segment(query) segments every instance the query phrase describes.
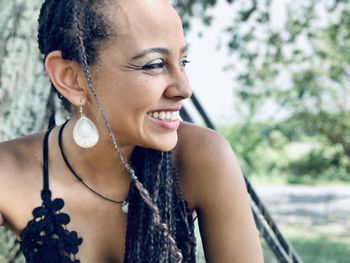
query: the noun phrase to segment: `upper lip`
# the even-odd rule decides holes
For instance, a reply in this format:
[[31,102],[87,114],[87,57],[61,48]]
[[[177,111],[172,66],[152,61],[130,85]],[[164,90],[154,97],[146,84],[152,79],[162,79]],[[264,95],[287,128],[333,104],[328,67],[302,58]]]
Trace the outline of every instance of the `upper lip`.
[[179,111],[181,109],[182,105],[177,105],[173,106],[168,106],[163,108],[159,108],[148,111],[150,112],[159,112],[163,111],[166,112]]

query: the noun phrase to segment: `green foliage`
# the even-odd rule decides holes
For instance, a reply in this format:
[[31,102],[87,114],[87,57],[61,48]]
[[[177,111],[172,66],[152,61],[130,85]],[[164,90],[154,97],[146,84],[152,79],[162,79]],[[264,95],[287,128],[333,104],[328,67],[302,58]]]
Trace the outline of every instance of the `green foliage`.
[[[191,26],[191,20],[195,17],[201,18],[202,22],[206,25],[210,26],[213,19],[213,16],[207,12],[217,4],[217,0],[173,0],[173,5],[177,10],[182,20],[185,30],[189,30]],[[226,0],[226,2],[230,3],[234,2],[234,0]]]
[[259,155],[259,149],[262,147],[267,146],[266,135],[268,135],[264,131],[264,126],[260,124],[252,123],[249,122],[234,126],[233,127],[220,129],[224,136],[228,139],[232,146],[235,151],[239,157],[244,170],[248,174],[249,174],[261,171],[260,169],[262,168],[261,163],[256,162],[257,158],[261,160],[258,155]]
[[222,127],[221,131],[231,144],[237,155],[240,160],[243,170],[247,176],[255,177],[259,176],[271,181],[276,180],[273,178],[279,178],[278,182],[293,183],[302,183],[335,182],[343,182],[350,181],[350,159],[345,153],[344,149],[340,143],[334,144],[317,133],[318,132],[311,128],[309,134],[305,133],[306,128],[300,128],[300,119],[292,119],[282,122],[250,122],[238,123],[231,127]]
[[[247,174],[272,174],[287,175],[289,182],[302,182],[322,179],[331,180],[349,180],[350,170],[350,105],[347,98],[350,93],[350,31],[348,26],[350,21],[350,3],[346,1],[313,1],[287,1],[285,13],[286,17],[277,23],[274,19],[273,6],[277,1],[267,0],[255,1],[234,1],[232,10],[236,10],[232,24],[228,25],[225,32],[230,37],[227,46],[234,56],[234,62],[226,67],[231,70],[236,79],[235,90],[242,102],[240,109],[247,120],[231,128],[227,135],[241,160]],[[260,109],[269,103],[273,103],[276,113],[283,112],[283,118],[273,115],[263,122],[257,122],[255,116],[261,116]],[[292,157],[288,151],[289,145],[304,144],[309,150]],[[240,63],[240,67],[234,66]]]
[[342,180],[346,180],[350,172],[349,165],[349,159],[344,156],[341,152],[334,152],[334,149],[329,148],[327,149],[319,149],[310,151],[308,154],[297,160],[290,162],[286,168],[288,169],[291,174],[302,176],[308,176],[315,179],[322,177],[330,179]]
[[350,4],[345,1],[314,1],[310,0],[305,2],[289,1],[287,7],[287,17],[283,24],[276,27],[271,20],[272,14],[270,10],[274,1],[256,1],[245,15],[238,14],[233,25],[229,26],[226,31],[230,36],[230,40],[227,44],[230,49],[246,66],[242,71],[235,70],[238,83],[237,93],[244,104],[248,106],[250,117],[259,114],[259,110],[267,102],[273,101],[279,109],[285,111],[289,116],[287,120],[300,123],[299,132],[308,134],[312,133],[326,143],[341,145],[346,156],[350,157],[349,145],[350,123],[350,106],[347,99],[350,89],[349,81],[350,43],[350,31],[348,27],[350,20]]

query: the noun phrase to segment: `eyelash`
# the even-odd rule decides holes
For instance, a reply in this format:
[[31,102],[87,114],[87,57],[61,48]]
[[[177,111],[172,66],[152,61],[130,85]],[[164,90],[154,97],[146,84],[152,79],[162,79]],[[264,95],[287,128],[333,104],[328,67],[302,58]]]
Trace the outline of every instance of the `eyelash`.
[[180,61],[180,63],[182,67],[186,67],[186,65],[190,63],[190,61],[186,59],[184,59]]
[[[147,64],[140,68],[143,70],[147,70],[145,71],[152,70],[163,69],[165,65],[165,64],[164,60],[163,62]],[[190,61],[186,59],[184,59],[180,61],[180,66],[184,68],[185,68],[188,63],[190,63]]]
[[144,65],[141,69],[144,70],[153,70],[163,68],[165,64],[164,62],[159,62],[161,63],[153,63]]

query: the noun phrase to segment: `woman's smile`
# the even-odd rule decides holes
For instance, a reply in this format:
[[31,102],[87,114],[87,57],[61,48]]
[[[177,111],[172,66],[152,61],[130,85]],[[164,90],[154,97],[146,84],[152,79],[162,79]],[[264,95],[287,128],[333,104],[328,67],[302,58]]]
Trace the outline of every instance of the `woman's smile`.
[[172,109],[170,108],[164,109],[160,109],[149,112],[147,114],[150,118],[152,122],[162,128],[174,131],[177,130],[180,124],[180,107],[177,107]]

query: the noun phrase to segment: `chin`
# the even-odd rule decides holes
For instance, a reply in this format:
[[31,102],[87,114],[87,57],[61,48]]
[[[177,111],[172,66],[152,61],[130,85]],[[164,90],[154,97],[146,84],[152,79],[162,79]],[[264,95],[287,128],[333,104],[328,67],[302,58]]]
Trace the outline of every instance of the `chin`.
[[173,150],[177,144],[178,140],[177,133],[174,133],[177,135],[165,138],[160,140],[154,141],[155,140],[151,141],[154,143],[149,143],[144,147],[150,148],[163,152],[167,152]]
[[167,145],[163,147],[158,148],[156,149],[162,152],[166,152],[170,151],[174,149],[176,145],[176,142],[175,144],[169,145]]

